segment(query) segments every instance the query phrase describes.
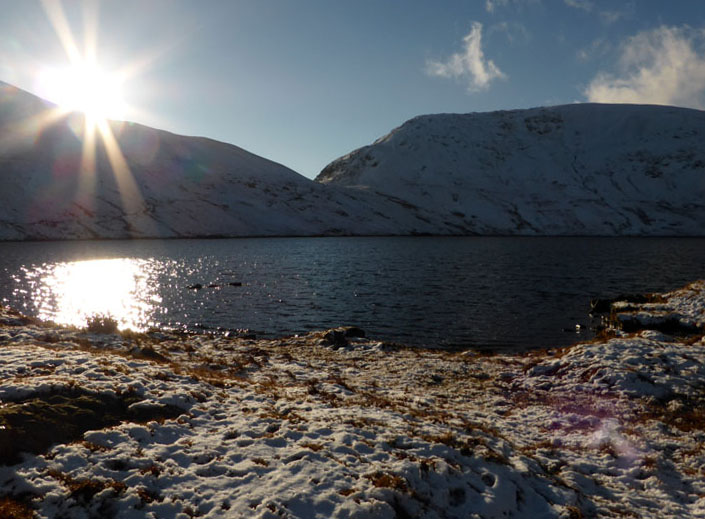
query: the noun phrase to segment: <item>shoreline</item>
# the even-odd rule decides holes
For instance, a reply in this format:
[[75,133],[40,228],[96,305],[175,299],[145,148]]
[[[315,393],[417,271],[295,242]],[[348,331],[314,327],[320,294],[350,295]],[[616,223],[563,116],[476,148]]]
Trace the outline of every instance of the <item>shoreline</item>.
[[[222,517],[399,517],[705,517],[705,282],[699,281],[645,304],[613,304],[613,323],[629,323],[630,333],[612,328],[605,336],[564,348],[518,353],[449,352],[391,345],[363,337],[360,329],[344,328],[279,339],[250,339],[162,332],[103,334],[45,324],[0,307],[0,514],[4,517],[157,517],[161,518]],[[685,334],[656,331],[664,323],[681,323]],[[16,455],[19,437],[33,454]]]

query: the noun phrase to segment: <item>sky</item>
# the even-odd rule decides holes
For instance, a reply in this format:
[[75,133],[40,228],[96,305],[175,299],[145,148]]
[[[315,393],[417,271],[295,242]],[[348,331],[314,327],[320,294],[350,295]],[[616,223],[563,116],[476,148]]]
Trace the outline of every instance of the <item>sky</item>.
[[68,64],[67,41],[74,41],[81,54],[92,48],[102,70],[119,72],[120,95],[126,106],[122,118],[182,134],[204,136],[230,143],[287,166],[313,179],[329,162],[380,137],[415,115],[446,112],[465,113],[595,101],[664,104],[705,109],[705,0],[445,0],[441,2],[414,0],[108,0],[102,1],[0,0],[0,80],[52,100],[56,82],[45,71]]

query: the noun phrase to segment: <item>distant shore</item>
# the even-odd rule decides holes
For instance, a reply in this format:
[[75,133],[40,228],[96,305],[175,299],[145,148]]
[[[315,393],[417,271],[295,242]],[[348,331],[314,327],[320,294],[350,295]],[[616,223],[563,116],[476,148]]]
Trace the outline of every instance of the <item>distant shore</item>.
[[169,333],[97,333],[45,324],[5,307],[0,309],[0,514],[8,518],[75,516],[205,518],[226,517],[292,518],[319,517],[448,517],[705,517],[705,281],[638,303],[612,303],[612,327],[590,342],[564,348],[517,354],[425,350],[375,341],[358,328],[342,328],[271,340]]

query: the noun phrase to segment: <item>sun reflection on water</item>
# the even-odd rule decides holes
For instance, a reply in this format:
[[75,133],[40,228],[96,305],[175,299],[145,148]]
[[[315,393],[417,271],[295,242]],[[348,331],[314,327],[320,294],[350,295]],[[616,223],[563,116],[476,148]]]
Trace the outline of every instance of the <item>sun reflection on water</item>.
[[117,321],[119,328],[143,331],[155,325],[154,314],[159,311],[163,311],[155,277],[155,266],[151,260],[127,258],[102,259],[46,264],[25,270],[25,275],[31,291],[30,297],[40,319],[49,320],[65,325],[84,327],[92,316],[108,316]]

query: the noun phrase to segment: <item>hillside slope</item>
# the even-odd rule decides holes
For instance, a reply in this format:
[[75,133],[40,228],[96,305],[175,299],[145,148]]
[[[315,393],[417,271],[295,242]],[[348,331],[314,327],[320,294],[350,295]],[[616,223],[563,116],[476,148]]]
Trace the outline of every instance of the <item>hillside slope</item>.
[[395,235],[419,234],[638,235],[705,235],[705,112],[670,107],[591,104],[462,115],[433,115],[414,118],[370,146],[361,148],[327,166],[314,182],[281,165],[234,146],[204,138],[182,136],[132,123],[109,122],[109,131],[97,132],[94,142],[86,138],[83,115],[59,112],[50,104],[22,90],[0,82],[0,240],[237,236]]
[[371,234],[395,234],[400,230],[395,222],[401,209],[391,208],[391,213],[383,217],[385,202],[377,197],[349,189],[330,188],[314,182],[281,165],[252,154],[238,147],[204,138],[182,136],[132,123],[109,122],[111,136],[106,139],[98,131],[93,146],[84,136],[84,117],[78,113],[60,114],[52,105],[22,90],[0,83],[0,231],[0,240],[174,237]]
[[615,235],[704,235],[705,227],[705,111],[657,106],[577,104],[555,107],[485,113],[428,115],[413,118],[371,145],[359,149],[329,164],[315,180],[330,186],[353,186],[383,195],[408,209],[438,234]]

